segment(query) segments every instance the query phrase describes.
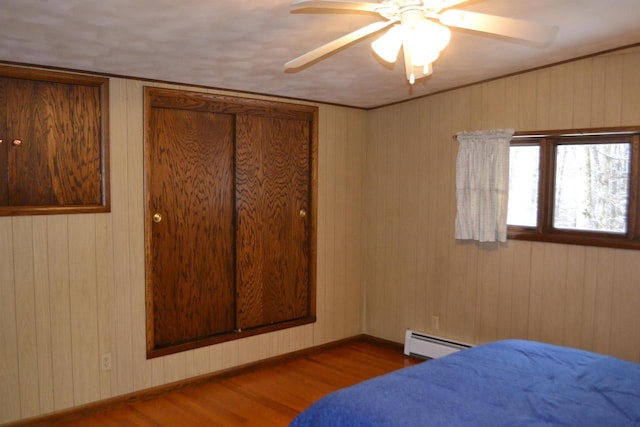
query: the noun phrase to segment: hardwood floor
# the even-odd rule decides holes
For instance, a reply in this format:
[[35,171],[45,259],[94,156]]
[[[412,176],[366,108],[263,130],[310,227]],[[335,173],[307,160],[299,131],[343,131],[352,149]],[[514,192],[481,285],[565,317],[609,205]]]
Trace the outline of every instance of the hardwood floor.
[[159,426],[287,426],[296,415],[317,399],[330,392],[397,369],[419,363],[420,360],[404,356],[400,349],[367,340],[357,340],[315,353],[236,375],[182,388],[150,399],[124,405],[55,425],[73,427],[90,427],[129,426],[136,427]]

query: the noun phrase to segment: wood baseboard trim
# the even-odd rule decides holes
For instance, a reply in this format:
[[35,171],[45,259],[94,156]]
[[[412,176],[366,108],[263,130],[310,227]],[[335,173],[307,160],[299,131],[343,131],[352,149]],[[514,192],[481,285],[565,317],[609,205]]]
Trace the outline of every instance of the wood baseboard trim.
[[404,344],[373,336],[364,334],[358,337],[362,341],[370,343],[378,346],[390,348],[390,349],[401,352],[404,352]]
[[175,382],[113,397],[40,416],[25,419],[1,425],[5,427],[42,426],[49,426],[64,422],[73,421],[86,416],[106,411],[116,407],[150,399],[180,389],[245,373],[283,363],[299,358],[308,357],[339,346],[356,342],[365,342],[394,349],[401,352],[403,349],[402,344],[363,334],[320,345],[273,357],[255,362],[198,376]]

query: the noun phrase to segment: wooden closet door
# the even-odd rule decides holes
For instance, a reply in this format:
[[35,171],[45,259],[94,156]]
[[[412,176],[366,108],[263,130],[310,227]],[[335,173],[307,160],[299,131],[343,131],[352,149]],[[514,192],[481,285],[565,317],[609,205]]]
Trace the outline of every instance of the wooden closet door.
[[309,269],[310,247],[310,122],[305,120],[238,114],[237,119],[236,151],[237,259],[237,327],[242,330],[310,316],[310,284]]
[[147,309],[152,311],[153,326],[146,332],[154,338],[148,345],[149,350],[195,341],[233,330],[235,326],[234,209],[234,119],[234,115],[175,108],[161,108],[151,106],[149,110],[147,137],[147,207],[146,211],[147,231]]

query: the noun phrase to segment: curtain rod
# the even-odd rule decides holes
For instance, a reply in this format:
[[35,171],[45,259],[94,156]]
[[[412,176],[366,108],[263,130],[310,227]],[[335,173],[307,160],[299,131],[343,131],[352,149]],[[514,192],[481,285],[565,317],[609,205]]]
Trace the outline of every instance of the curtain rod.
[[[601,135],[610,136],[636,134],[636,133],[640,134],[640,126],[625,126],[621,127],[614,127],[592,128],[577,129],[555,130],[522,131],[516,131],[513,136],[513,139],[520,139],[538,137],[556,137],[579,136],[596,136]],[[457,133],[452,135],[452,139],[457,139]],[[462,132],[469,132],[467,131],[459,131]]]

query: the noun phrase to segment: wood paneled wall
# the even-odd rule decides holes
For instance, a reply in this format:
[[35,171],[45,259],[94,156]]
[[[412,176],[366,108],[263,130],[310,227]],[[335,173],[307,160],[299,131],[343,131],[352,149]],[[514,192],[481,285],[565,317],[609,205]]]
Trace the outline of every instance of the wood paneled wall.
[[[475,85],[369,112],[365,196],[365,333],[400,342],[407,328],[475,344],[502,338],[517,337],[573,346],[610,354],[640,362],[640,251],[515,241],[503,245],[481,244],[454,240],[455,198],[455,164],[458,144],[454,137],[457,132],[483,129],[512,128],[521,131],[626,126],[640,126],[640,48],[633,48]],[[439,317],[439,328],[435,327],[432,316]]]
[[[145,303],[143,221],[143,81],[112,78],[110,82],[111,213],[14,217],[0,217],[0,423],[31,417],[219,370],[359,334],[362,330],[362,230],[361,221],[367,113],[362,110],[320,105],[319,124],[319,167],[317,323],[149,360],[145,356]],[[111,354],[112,370],[101,371],[101,357],[105,354]]]
[[[513,127],[518,130],[555,129],[640,125],[640,49],[635,48],[475,85],[369,112],[320,104],[319,143],[317,323],[149,360],[145,358],[144,255],[143,248],[143,82],[113,78],[110,83],[112,213],[0,218],[0,423],[30,417],[238,365],[363,333],[402,342],[406,327],[474,344],[513,336],[581,347],[640,361],[640,283],[638,251],[513,241],[501,246],[454,241],[456,131]],[[100,357],[111,353],[112,370],[100,371]],[[439,317],[439,329],[433,328],[432,316]]]

